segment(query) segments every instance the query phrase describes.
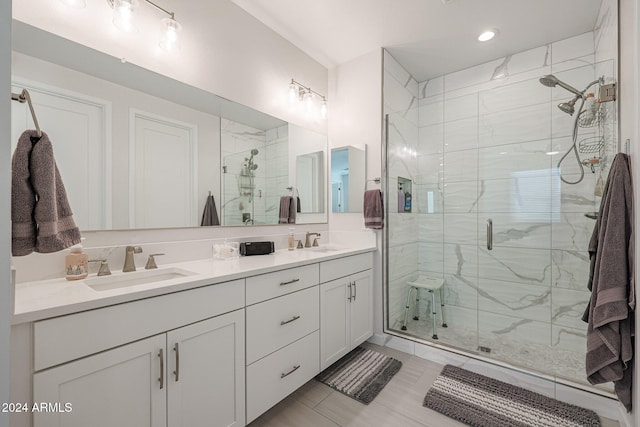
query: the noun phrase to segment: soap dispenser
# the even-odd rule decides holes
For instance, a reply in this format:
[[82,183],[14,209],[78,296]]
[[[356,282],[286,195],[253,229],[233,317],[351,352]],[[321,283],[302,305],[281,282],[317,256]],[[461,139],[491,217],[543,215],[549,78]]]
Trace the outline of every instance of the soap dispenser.
[[289,251],[293,251],[295,248],[294,228],[295,227],[291,227],[289,228],[288,243],[288,249]]
[[65,278],[68,280],[78,280],[86,278],[88,275],[88,257],[86,253],[84,253],[82,245],[79,244],[72,247],[70,253],[65,258]]

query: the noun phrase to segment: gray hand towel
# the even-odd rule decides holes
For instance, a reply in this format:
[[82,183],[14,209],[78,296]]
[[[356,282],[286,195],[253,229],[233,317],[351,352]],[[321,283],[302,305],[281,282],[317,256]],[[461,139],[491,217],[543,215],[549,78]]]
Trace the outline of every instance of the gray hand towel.
[[44,253],[59,251],[80,242],[80,232],[74,222],[64,186],[54,159],[52,144],[45,132],[36,144],[32,144],[31,137],[38,137],[35,130],[24,131],[19,140],[12,161],[12,252],[14,256],[26,255],[34,251]]
[[220,225],[219,219],[213,195],[209,192],[207,200],[205,204],[201,221],[201,226],[216,226]]
[[619,152],[613,161],[604,192],[598,218],[589,245],[589,251],[591,262],[588,287],[591,292],[591,298],[582,320],[588,321],[587,339],[586,372],[590,383],[596,384],[614,381],[617,397],[629,412],[631,408],[631,388],[633,357],[633,336],[635,299],[633,273],[634,246],[633,241],[633,191],[628,155]]
[[283,196],[280,198],[279,217],[279,224],[285,224],[289,223],[290,211],[293,199],[291,196]]
[[378,189],[366,191],[364,195],[364,206],[363,208],[365,224],[365,228],[378,229],[382,229],[384,216],[383,201],[381,192]]

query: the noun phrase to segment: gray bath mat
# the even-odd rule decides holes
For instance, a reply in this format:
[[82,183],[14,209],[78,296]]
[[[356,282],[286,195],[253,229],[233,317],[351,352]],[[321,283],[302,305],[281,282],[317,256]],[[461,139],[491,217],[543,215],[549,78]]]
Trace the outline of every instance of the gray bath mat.
[[483,427],[575,427],[583,426],[596,427],[601,425],[599,418],[595,412],[573,405],[565,403],[531,391],[447,364],[426,395],[423,405],[452,418],[472,426]]
[[384,355],[378,352],[360,347],[358,347],[316,376],[317,380],[342,393],[365,404],[370,403],[378,394],[395,374],[400,370],[402,363],[394,358]]

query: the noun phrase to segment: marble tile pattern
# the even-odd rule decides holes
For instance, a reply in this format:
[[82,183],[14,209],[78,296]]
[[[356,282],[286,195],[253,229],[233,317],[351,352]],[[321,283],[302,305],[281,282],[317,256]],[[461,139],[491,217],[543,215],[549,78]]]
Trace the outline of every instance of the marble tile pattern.
[[[555,106],[571,99],[571,94],[560,87],[550,88],[541,85],[538,78],[549,73],[580,89],[603,74],[607,82],[616,79],[615,31],[617,6],[613,0],[604,0],[595,30],[417,84],[390,55],[385,53],[384,108],[389,117],[388,171],[391,190],[400,176],[414,180],[414,213],[389,216],[389,326],[399,330],[406,296],[406,281],[419,274],[445,278],[445,302],[451,328],[439,331],[440,343],[475,351],[482,345],[492,349],[490,357],[585,383],[584,364],[586,324],[580,319],[590,297],[586,287],[589,265],[587,246],[595,222],[584,215],[597,210],[601,199],[593,193],[599,175],[586,168],[584,179],[578,184],[568,184],[561,180],[576,181],[580,176],[580,167],[571,154],[558,166],[561,156],[571,148],[573,119]],[[617,128],[616,105],[602,104],[606,117],[599,126],[579,129],[578,140],[604,138],[602,179],[606,179],[609,164],[617,150]],[[408,334],[430,340],[430,316],[422,316],[415,322],[411,311]],[[493,249],[487,250],[486,220],[493,222]],[[431,309],[426,295],[417,303],[422,314]],[[581,160],[593,155],[581,153]],[[396,200],[387,200],[393,208]]]

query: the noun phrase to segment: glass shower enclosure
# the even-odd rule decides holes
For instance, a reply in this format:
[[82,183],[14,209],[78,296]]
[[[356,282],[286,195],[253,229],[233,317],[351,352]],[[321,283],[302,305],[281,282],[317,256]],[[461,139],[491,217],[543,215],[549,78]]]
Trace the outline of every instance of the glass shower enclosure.
[[[617,82],[616,50],[606,45],[605,31],[613,31],[614,22],[603,22],[593,31],[423,82],[416,82],[388,52],[384,54],[386,215],[385,258],[386,332],[427,343],[437,343],[468,354],[486,357],[509,365],[577,383],[588,384],[585,376],[586,324],[580,319],[591,297],[586,287],[589,271],[588,244],[610,164],[618,150],[616,102],[575,103],[573,116],[557,106],[570,101],[575,95],[558,84],[551,88],[539,79],[549,75],[581,91],[594,81],[598,81],[584,92],[583,98],[600,98],[600,87]],[[412,282],[443,278],[442,292],[421,288],[409,295]],[[446,329],[442,317],[443,307],[446,312]]]

